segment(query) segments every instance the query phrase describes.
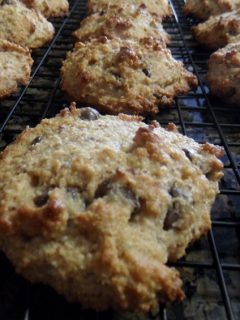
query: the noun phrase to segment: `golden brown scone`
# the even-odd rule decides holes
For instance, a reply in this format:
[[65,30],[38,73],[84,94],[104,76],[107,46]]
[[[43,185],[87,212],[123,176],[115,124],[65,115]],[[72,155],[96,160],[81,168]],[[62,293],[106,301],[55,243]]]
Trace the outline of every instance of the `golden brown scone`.
[[172,301],[184,298],[178,271],[165,265],[168,258],[174,260],[182,256],[189,242],[197,239],[210,228],[210,209],[218,190],[218,181],[222,175],[222,164],[216,157],[222,154],[221,148],[208,144],[200,145],[176,132],[176,127],[171,123],[166,131],[155,122],[149,125],[140,122],[141,118],[126,115],[112,116],[101,116],[96,110],[89,108],[78,110],[72,105],[71,110],[65,109],[55,118],[43,120],[36,128],[28,129],[11,145],[5,149],[0,158],[0,246],[16,267],[17,271],[33,282],[42,282],[50,285],[70,301],[79,301],[82,306],[102,310],[110,307],[116,309],[147,311],[161,301]]
[[67,0],[20,0],[26,5],[29,7],[41,12],[45,17],[55,17],[64,16],[68,14],[69,6],[69,4]]
[[138,42],[115,39],[108,40],[105,36],[86,43],[77,43],[73,52],[69,53],[63,64],[61,71],[62,79],[62,89],[69,95],[70,99],[90,104],[104,111],[114,114],[121,112],[133,114],[146,114],[158,112],[158,106],[162,107],[170,105],[177,94],[188,92],[192,87],[196,86],[197,81],[195,76],[186,70],[182,64],[173,58],[169,50],[162,46],[162,43],[155,41],[150,38],[145,38]]
[[209,60],[208,67],[208,71],[206,77],[206,81],[209,87],[212,94],[219,97],[224,99],[227,102],[240,106],[240,42],[232,43],[221,49],[220,49],[212,54]]
[[31,67],[33,63],[29,50],[18,45],[5,40],[0,39],[0,98],[4,97],[9,95],[17,90],[18,85],[26,85],[30,79]]
[[[137,8],[141,7],[147,9],[149,13],[156,15],[164,19],[172,15],[172,11],[169,5],[167,0],[131,0],[130,2],[127,0],[123,0],[119,3],[123,6],[127,3],[127,4],[131,3],[130,4],[137,9]],[[107,8],[117,3],[116,2],[115,0],[88,0],[88,7],[89,13],[93,13],[105,11],[107,10]]]
[[187,0],[184,7],[184,11],[186,15],[190,15],[195,17],[201,20],[205,20],[209,18],[211,16],[217,15],[222,13],[234,10],[240,8],[240,1],[238,0]]
[[224,13],[220,15],[214,16],[208,19],[208,20],[193,27],[193,32],[197,41],[206,46],[212,48],[217,49],[225,46],[230,43],[240,41],[240,10],[235,11]]
[[4,39],[21,45],[32,49],[37,48],[42,46],[53,38],[54,32],[54,28],[52,24],[46,20],[46,18],[40,13],[32,9],[27,8],[26,6],[19,2],[19,3],[9,1],[4,4],[0,6],[0,39]]
[[83,20],[79,29],[74,32],[74,35],[77,40],[82,42],[101,36],[106,36],[109,38],[113,38],[118,37],[122,39],[137,40],[147,37],[152,37],[164,42],[165,43],[170,43],[170,36],[164,31],[161,18],[154,15],[149,14],[146,8],[140,7],[137,8],[129,4],[122,5],[116,4],[111,6],[105,11],[94,13]]

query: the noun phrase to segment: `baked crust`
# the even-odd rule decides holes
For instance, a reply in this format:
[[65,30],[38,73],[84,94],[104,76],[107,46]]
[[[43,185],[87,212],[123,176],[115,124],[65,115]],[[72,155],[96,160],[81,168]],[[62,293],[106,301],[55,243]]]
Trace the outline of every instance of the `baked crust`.
[[0,245],[18,271],[33,282],[42,282],[50,285],[70,301],[79,301],[83,306],[101,310],[111,307],[118,309],[147,311],[161,301],[171,301],[184,298],[178,273],[174,268],[170,268],[165,265],[168,259],[174,260],[184,255],[187,245],[207,232],[210,227],[210,207],[218,191],[218,181],[222,175],[222,164],[216,157],[222,155],[222,149],[209,144],[199,145],[191,139],[178,134],[176,128],[172,123],[166,131],[155,122],[148,126],[142,122],[140,118],[125,115],[113,116],[100,116],[97,111],[90,108],[76,109],[74,104],[70,110],[65,109],[55,118],[43,120],[36,128],[28,129],[20,135],[14,143],[6,148],[0,159]]
[[225,101],[233,104],[240,105],[240,42],[232,43],[221,49],[213,53],[210,57],[208,65],[208,71],[206,77],[206,81],[209,87],[212,94],[219,97],[224,99]]
[[211,16],[217,15],[226,12],[235,10],[239,8],[240,8],[240,1],[238,0],[200,0],[202,1],[196,0],[187,0],[184,7],[184,11],[186,15],[190,15],[195,17],[201,20],[205,20],[209,18]]
[[158,107],[170,106],[173,101],[174,97],[178,94],[187,92],[197,84],[196,77],[185,69],[182,63],[175,60],[172,56],[169,50],[163,47],[162,43],[150,38],[143,39],[139,42],[130,41],[126,41],[118,39],[107,39],[105,36],[86,43],[77,43],[74,51],[68,54],[66,59],[63,63],[61,71],[62,79],[62,88],[70,97],[70,99],[86,103],[94,106],[101,110],[114,114],[121,112],[135,114],[143,114],[158,113]]
[[9,95],[17,90],[18,85],[26,85],[30,79],[31,67],[33,63],[29,49],[22,47],[18,45],[5,40],[0,39],[0,98],[2,98]]
[[197,25],[192,28],[194,34],[197,41],[206,46],[211,48],[216,49],[223,47],[230,43],[234,42],[238,42],[240,39],[240,10],[236,10],[238,11],[233,11],[225,13],[211,17],[206,21]]
[[20,0],[26,5],[29,7],[41,12],[45,17],[58,17],[67,15],[69,10],[69,4],[67,0]]
[[[131,5],[137,8],[138,8],[142,7],[147,9],[149,13],[156,15],[162,18],[163,19],[171,16],[172,15],[172,11],[169,5],[167,0],[131,0]],[[116,4],[116,0],[88,0],[88,7],[89,13],[103,12],[101,10],[105,10],[112,5]],[[129,4],[129,1],[125,0],[123,0],[122,2],[121,0],[121,5]]]
[[114,38],[118,37],[127,40],[140,40],[141,38],[152,37],[169,44],[170,42],[170,36],[164,31],[161,18],[154,15],[149,14],[146,8],[141,7],[137,8],[129,4],[119,6],[119,3],[111,6],[105,11],[95,13],[89,16],[82,21],[79,29],[74,32],[74,35],[77,40],[83,42],[101,36],[105,36],[109,38]]
[[41,47],[42,46],[53,38],[54,32],[54,28],[52,23],[48,22],[44,16],[40,13],[32,9],[29,9],[19,2],[14,2],[8,1],[8,3],[0,6],[0,39],[4,39],[32,49]]

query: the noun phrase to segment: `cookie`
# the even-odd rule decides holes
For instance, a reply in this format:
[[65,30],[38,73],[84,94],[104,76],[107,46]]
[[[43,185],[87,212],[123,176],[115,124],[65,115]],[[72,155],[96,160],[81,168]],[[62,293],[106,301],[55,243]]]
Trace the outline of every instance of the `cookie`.
[[184,297],[178,271],[165,265],[168,259],[175,260],[183,255],[188,244],[207,232],[210,227],[210,209],[218,190],[218,181],[222,175],[222,164],[216,157],[222,154],[221,148],[208,144],[199,145],[191,139],[178,134],[175,126],[171,123],[166,130],[160,127],[156,121],[146,126],[138,116],[101,116],[96,110],[89,108],[77,110],[73,104],[70,109],[65,109],[55,118],[43,120],[36,128],[29,128],[18,137],[16,141],[5,149],[0,158],[0,246],[15,266],[17,271],[33,282],[40,282],[50,285],[70,301],[78,301],[84,307],[102,310],[109,308],[147,311],[161,301],[173,301]]
[[185,69],[181,62],[177,62],[172,56],[169,50],[162,46],[162,43],[149,38],[145,38],[138,42],[115,39],[108,40],[105,36],[86,43],[77,43],[73,52],[69,53],[63,64],[61,71],[62,81],[62,89],[68,94],[70,100],[83,102],[94,106],[101,110],[109,113],[116,114],[120,112],[134,114],[141,114],[158,113],[158,107],[171,105],[175,96],[181,93],[185,93],[195,86],[197,82],[196,77]]
[[[172,15],[172,11],[169,5],[167,0],[132,0],[131,5],[137,9],[138,8],[145,8],[149,11],[148,12],[158,16],[164,19]],[[103,12],[109,7],[116,4],[116,0],[88,0],[88,9],[89,13]],[[129,1],[125,0],[121,1],[121,6],[124,6],[125,4],[129,4]]]
[[208,71],[206,77],[206,81],[209,87],[212,94],[219,97],[223,99],[227,102],[240,106],[240,42],[232,43],[221,49],[213,53],[210,57],[208,65]]
[[217,49],[225,46],[230,43],[240,41],[240,10],[224,13],[220,15],[214,16],[210,18],[206,21],[195,26],[192,29],[196,39],[201,44],[210,48]]
[[9,95],[17,90],[18,85],[26,85],[30,79],[31,67],[33,63],[29,50],[18,45],[5,40],[0,39],[0,98],[4,97]]
[[0,39],[4,39],[21,45],[32,49],[37,48],[42,46],[53,38],[54,32],[54,28],[52,24],[46,20],[46,18],[40,13],[32,9],[29,9],[19,2],[20,3],[11,3],[11,1],[7,1],[4,5],[0,6]]
[[101,36],[106,36],[109,38],[113,38],[118,37],[122,39],[133,40],[137,41],[142,38],[148,37],[152,37],[169,44],[170,42],[170,36],[164,31],[161,19],[156,16],[149,14],[146,8],[141,7],[137,8],[129,4],[124,6],[116,4],[111,6],[105,11],[94,13],[83,20],[79,29],[74,32],[74,35],[77,40],[82,42]]
[[186,15],[190,15],[195,17],[201,20],[205,20],[209,18],[211,16],[217,15],[222,13],[234,10],[240,8],[240,1],[238,0],[200,0],[202,1],[196,0],[187,0],[184,7],[184,11]]
[[67,0],[20,0],[26,5],[29,7],[41,12],[45,17],[57,17],[64,16],[68,14],[69,6],[69,4]]

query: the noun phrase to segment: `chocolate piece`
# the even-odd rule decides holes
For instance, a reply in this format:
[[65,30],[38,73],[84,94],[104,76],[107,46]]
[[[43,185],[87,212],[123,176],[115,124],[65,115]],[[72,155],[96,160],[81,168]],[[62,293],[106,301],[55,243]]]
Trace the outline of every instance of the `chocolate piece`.
[[172,197],[179,197],[181,193],[180,194],[180,189],[173,186],[170,190],[169,193]]
[[183,148],[185,149],[182,149],[182,150],[185,154],[187,158],[191,161],[193,160],[193,156],[192,152],[191,152],[187,149]]
[[177,206],[173,206],[173,207],[169,209],[165,218],[164,222],[163,229],[167,231],[171,229],[172,227],[173,229],[173,224],[178,220],[180,216],[179,211],[176,207]]
[[99,198],[103,197],[110,191],[111,187],[111,183],[112,183],[111,179],[107,179],[105,180],[101,183],[98,186],[95,192],[95,198]]
[[143,73],[148,77],[151,78],[151,74],[148,69],[144,68],[143,70],[142,68]]
[[98,119],[100,115],[98,111],[92,108],[88,107],[86,108],[84,108],[81,112],[81,119],[91,121],[97,120]]
[[37,207],[41,207],[44,206],[47,202],[49,197],[48,195],[48,191],[44,191],[41,195],[35,197],[34,199],[34,203]]
[[34,145],[42,141],[43,137],[44,136],[38,136],[32,140],[31,145]]

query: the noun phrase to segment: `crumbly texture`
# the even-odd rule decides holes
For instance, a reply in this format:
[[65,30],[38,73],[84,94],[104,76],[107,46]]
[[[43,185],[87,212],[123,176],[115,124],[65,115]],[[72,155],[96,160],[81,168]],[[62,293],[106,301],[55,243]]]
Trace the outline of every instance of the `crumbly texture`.
[[240,106],[240,42],[230,44],[223,48],[213,53],[210,57],[208,65],[208,71],[206,77],[206,81],[209,87],[212,94],[219,97],[224,99],[227,102]]
[[240,10],[229,12],[223,14],[211,17],[206,21],[197,25],[192,28],[196,39],[199,42],[203,45],[211,48],[216,49],[223,47],[230,43],[240,41]]
[[9,95],[17,90],[18,85],[26,85],[30,79],[31,67],[33,63],[29,50],[18,45],[5,40],[0,39],[0,98],[4,97]]
[[168,44],[170,43],[170,36],[164,31],[161,18],[154,15],[149,14],[146,8],[140,7],[137,8],[129,4],[122,5],[116,4],[111,6],[105,11],[95,13],[89,16],[81,22],[80,28],[74,32],[74,35],[77,40],[83,42],[101,36],[105,36],[109,38],[114,38],[118,37],[122,39],[133,40],[137,41],[142,38],[151,37],[155,38]]
[[69,4],[67,0],[20,0],[26,5],[29,7],[41,12],[45,17],[55,17],[64,16],[68,14],[69,8]]
[[4,39],[21,45],[32,49],[37,48],[42,46],[53,38],[54,32],[54,28],[52,23],[48,22],[44,16],[40,13],[32,9],[27,8],[26,6],[20,3],[13,4],[9,1],[0,7],[0,39]]
[[[149,13],[156,15],[164,19],[172,15],[172,11],[169,5],[167,0],[131,0],[131,5],[136,8],[142,7],[147,9]],[[101,12],[106,10],[106,9],[112,5],[116,4],[116,0],[88,0],[88,7],[89,13]],[[130,1],[127,0],[124,0],[120,2],[123,6]]]
[[189,243],[197,239],[210,229],[210,209],[218,190],[218,182],[222,175],[222,163],[215,157],[222,155],[222,149],[209,144],[199,145],[191,139],[180,135],[173,124],[168,125],[168,130],[162,129],[156,121],[146,126],[139,117],[123,115],[115,116],[101,116],[96,110],[89,108],[77,110],[73,104],[70,109],[65,109],[55,118],[43,120],[36,128],[28,129],[17,138],[16,142],[6,148],[0,159],[0,246],[16,267],[17,271],[33,282],[40,282],[49,284],[70,301],[79,301],[83,306],[101,310],[111,307],[117,309],[147,311],[161,301],[173,301],[184,297],[178,272],[173,268],[165,266],[166,260],[175,260],[183,256]]
[[209,18],[211,16],[217,15],[222,13],[234,10],[240,8],[240,1],[238,0],[187,0],[184,7],[184,11],[186,15],[190,15],[195,17],[201,20],[205,20]]
[[104,37],[85,43],[78,42],[74,51],[68,54],[66,59],[63,63],[61,71],[62,79],[62,89],[69,95],[71,102],[75,100],[89,104],[109,113],[116,114],[120,112],[135,114],[141,114],[158,113],[158,107],[168,106],[173,102],[173,98],[178,94],[187,92],[197,84],[196,77],[185,69],[182,63],[175,60],[172,56],[169,50],[163,47],[162,43],[150,38],[145,38],[138,42],[115,39],[110,40],[105,37]]

